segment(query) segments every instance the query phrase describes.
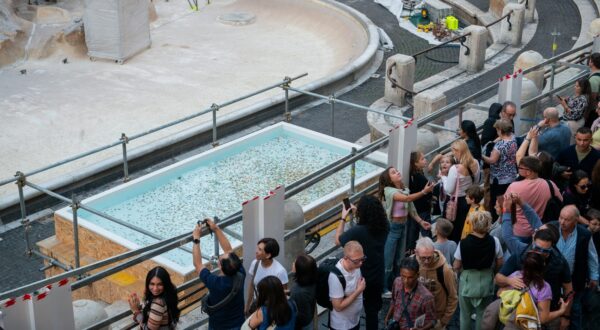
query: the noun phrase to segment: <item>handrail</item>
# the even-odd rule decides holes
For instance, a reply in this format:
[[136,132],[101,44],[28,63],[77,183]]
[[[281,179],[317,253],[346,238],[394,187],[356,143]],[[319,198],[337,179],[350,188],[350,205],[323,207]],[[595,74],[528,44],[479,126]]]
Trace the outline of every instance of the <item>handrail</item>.
[[[161,247],[167,246],[172,248],[186,244],[192,240],[191,231],[136,249],[128,251],[106,259],[75,269],[32,283],[4,292],[0,293],[0,301],[6,299],[32,292],[39,288],[67,278],[84,276],[92,271],[126,259],[133,258],[128,261],[136,260],[140,262],[158,255],[164,252]],[[221,228],[225,228],[238,222],[241,220],[241,211],[238,211],[218,223]],[[202,236],[208,235],[208,229],[202,228]],[[100,273],[109,275],[113,273],[105,273],[106,270]],[[86,281],[80,283],[90,284]],[[73,284],[74,285],[81,282],[78,281]]]
[[[346,101],[337,98],[333,95],[329,96],[322,95],[312,92],[310,92],[290,87],[287,87],[287,89],[302,94],[325,100],[336,103],[343,104],[349,106],[353,108],[364,110],[370,112],[381,114],[381,115],[393,118],[405,120],[411,120],[411,118],[404,116],[390,113],[374,109],[367,106],[361,105]],[[433,127],[437,129],[450,131],[454,132],[454,130],[449,129],[443,126],[430,123],[426,123],[426,125]]]
[[414,58],[415,58],[415,62],[416,61],[416,57],[432,50],[440,47],[455,41],[466,37],[470,35],[471,33],[472,32],[468,32],[468,33],[461,35],[436,45],[428,48],[424,50],[418,52],[410,56]]
[[510,32],[512,25],[510,21],[510,17],[513,13],[513,10],[510,10],[508,13],[496,20],[484,26],[485,28],[489,28],[490,26],[494,25],[503,20],[503,19],[508,17],[509,29]]
[[[417,120],[418,126],[420,127],[429,122],[437,119],[445,115],[455,109],[466,104],[475,99],[486,94],[499,86],[499,81],[493,84],[461,100],[456,101],[450,104],[443,107],[437,111],[433,113],[427,115]],[[589,47],[592,45],[592,42],[586,44],[568,51],[553,57],[541,63],[530,68],[524,70],[523,73],[524,74],[531,72],[557,61],[558,60],[577,52]]]
[[[119,140],[103,146],[98,147],[83,153],[72,156],[62,160],[23,174],[26,176],[31,176],[68,163],[114,147],[123,144],[123,140],[119,138]],[[139,138],[184,122],[206,114],[212,112],[214,109],[215,103],[212,106],[199,112],[187,116],[170,122],[153,128],[126,138],[131,141]],[[282,85],[301,78],[307,76],[309,73],[304,73],[291,78],[287,77],[283,80],[279,82],[237,98],[222,103],[215,106],[222,108],[274,88],[281,87]],[[12,177],[0,181],[0,186],[17,181],[18,177]]]
[[[554,94],[555,92],[560,91],[571,86],[576,81],[580,78],[584,77],[588,72],[582,72],[567,81],[563,84],[553,89],[543,93],[528,100],[522,103],[521,107],[525,107],[546,97]],[[429,157],[435,154],[440,153],[446,151],[450,148],[451,144],[461,138],[457,138],[449,142],[430,151],[423,156]],[[481,126],[476,128],[478,131],[483,127]]]

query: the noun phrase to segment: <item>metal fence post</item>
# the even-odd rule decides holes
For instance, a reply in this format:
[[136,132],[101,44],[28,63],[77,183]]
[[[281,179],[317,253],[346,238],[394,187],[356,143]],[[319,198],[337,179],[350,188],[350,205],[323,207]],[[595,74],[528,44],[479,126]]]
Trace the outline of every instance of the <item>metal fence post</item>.
[[330,107],[331,111],[331,136],[334,137],[334,122],[335,104],[335,96],[336,95],[332,94],[331,95],[329,98]]
[[74,250],[74,254],[75,268],[79,268],[80,266],[80,253],[79,246],[78,223],[78,217],[77,213],[79,208],[79,203],[73,195],[72,200],[72,205],[71,205],[73,217],[73,228]]
[[291,79],[291,78],[286,76],[284,79],[284,84],[283,82],[282,87],[284,90],[285,97],[284,110],[285,108],[284,116],[284,120],[287,122],[291,122],[291,114],[289,111],[289,90]]
[[[210,260],[214,268],[218,266],[219,252],[219,243],[218,239],[215,234],[212,234],[211,232],[211,237],[213,238],[214,248],[214,253]],[[217,224],[219,219],[217,218],[219,217],[214,216],[213,219],[214,223]]]
[[[560,36],[560,32],[557,32],[556,27],[555,27],[554,31],[550,33],[553,39],[552,44],[552,57],[555,57],[555,54],[558,47],[556,42],[557,36]],[[552,62],[551,67],[550,88],[550,90],[554,90],[554,82],[556,66],[555,67],[555,62]]]
[[31,245],[29,237],[29,232],[31,227],[29,220],[26,216],[26,209],[23,188],[25,186],[26,178],[22,172],[19,171],[14,175],[18,177],[17,184],[20,202],[21,218],[21,223],[24,229],[24,237],[26,244],[26,249],[25,254],[29,257],[31,257],[32,253]]
[[[350,194],[353,195],[355,194],[355,182],[356,166],[356,162],[352,162],[351,167],[350,187]],[[354,147],[352,147],[351,152],[352,156],[356,155],[357,151],[358,150]]]
[[213,126],[212,131],[213,139],[212,146],[215,147],[219,145],[219,143],[217,140],[217,121],[216,113],[219,109],[220,108],[219,105],[213,103],[211,106],[212,114]]
[[124,172],[124,176],[123,181],[125,182],[129,181],[128,163],[127,152],[127,148],[126,146],[129,141],[129,140],[125,133],[122,133],[120,140],[122,141],[123,161]]

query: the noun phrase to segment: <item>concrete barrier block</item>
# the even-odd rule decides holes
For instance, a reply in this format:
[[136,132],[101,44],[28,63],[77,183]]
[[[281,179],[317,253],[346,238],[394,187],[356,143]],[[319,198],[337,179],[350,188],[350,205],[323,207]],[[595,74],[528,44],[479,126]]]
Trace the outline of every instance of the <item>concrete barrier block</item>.
[[525,9],[524,4],[512,3],[508,3],[504,8],[502,15],[503,16],[507,14],[511,11],[513,12],[510,18],[510,24],[506,19],[502,20],[500,30],[500,35],[499,42],[507,44],[514,46],[519,46],[522,41],[522,36],[525,23],[524,21]]
[[[535,66],[544,62],[544,58],[540,53],[530,50],[522,53],[518,56],[515,62],[514,67],[514,72],[516,72],[520,69],[525,70]],[[544,67],[539,69],[525,74],[525,77],[533,82],[539,90],[543,90],[544,78]]]
[[463,30],[464,34],[470,33],[466,38],[464,45],[461,44],[459,58],[459,67],[471,73],[479,71],[483,69],[485,59],[486,45],[488,37],[488,31],[484,26],[472,25],[467,27]]
[[386,62],[386,72],[391,72],[390,76],[397,82],[395,83],[403,88],[395,87],[390,79],[386,78],[385,81],[384,100],[398,106],[403,106],[406,102],[406,92],[401,88],[412,91],[414,86],[415,61],[412,56],[397,54],[396,55],[389,57]]
[[421,118],[438,110],[447,105],[447,100],[445,94],[437,91],[431,90],[426,90],[416,95],[414,99],[414,113],[413,117],[416,119]]

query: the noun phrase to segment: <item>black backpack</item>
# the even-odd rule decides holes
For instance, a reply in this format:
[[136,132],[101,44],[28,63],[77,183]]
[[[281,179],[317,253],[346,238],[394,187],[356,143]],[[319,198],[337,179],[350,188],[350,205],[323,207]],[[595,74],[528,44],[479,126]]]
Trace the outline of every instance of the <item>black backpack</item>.
[[556,196],[552,185],[549,180],[545,180],[547,183],[550,190],[551,196],[546,205],[542,218],[542,223],[546,223],[550,221],[554,221],[559,219],[560,214],[563,204],[561,200]]
[[346,281],[342,273],[336,266],[338,259],[332,258],[327,258],[320,264],[318,268],[318,272],[316,288],[316,298],[317,304],[321,306],[330,310],[333,308],[329,295],[329,287],[328,282],[329,274],[333,274],[337,277],[341,284],[345,292],[346,285]]

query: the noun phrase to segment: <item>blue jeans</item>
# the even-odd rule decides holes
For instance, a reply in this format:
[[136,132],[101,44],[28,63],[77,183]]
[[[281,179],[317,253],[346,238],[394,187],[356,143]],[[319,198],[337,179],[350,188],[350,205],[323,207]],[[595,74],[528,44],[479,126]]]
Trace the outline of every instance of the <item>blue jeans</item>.
[[582,329],[583,323],[583,309],[582,302],[585,298],[585,296],[589,293],[587,288],[582,291],[575,293],[572,304],[571,311],[570,316],[571,314],[571,319],[569,329],[578,330]]
[[406,225],[404,222],[403,224],[391,222],[390,225],[390,230],[388,234],[384,249],[384,259],[385,269],[384,286],[386,289],[391,291],[391,287],[398,269],[399,264],[404,254]]

